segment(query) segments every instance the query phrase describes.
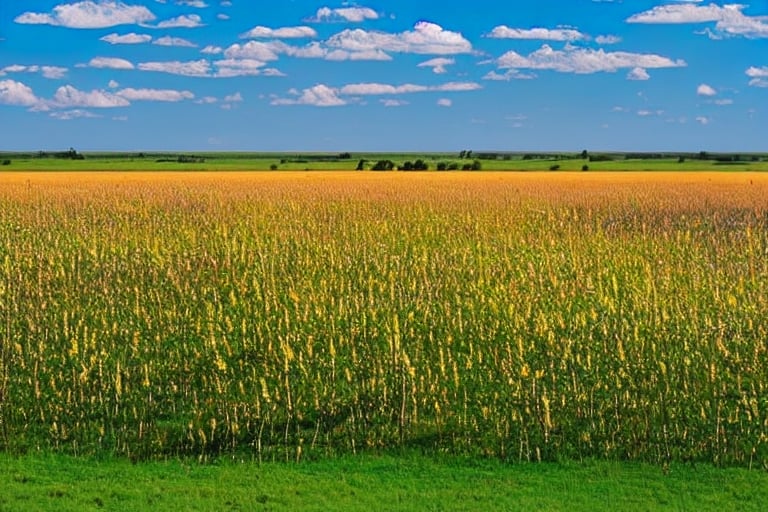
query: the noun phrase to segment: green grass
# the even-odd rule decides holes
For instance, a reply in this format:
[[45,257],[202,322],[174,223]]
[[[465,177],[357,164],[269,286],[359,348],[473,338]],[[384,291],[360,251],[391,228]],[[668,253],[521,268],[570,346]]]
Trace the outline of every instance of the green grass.
[[19,458],[0,457],[0,511],[76,511],[99,510],[139,511],[317,510],[329,511],[422,510],[550,510],[554,511],[633,510],[759,511],[768,503],[768,472],[737,469],[717,469],[710,466],[674,465],[666,470],[656,466],[602,461],[510,465],[491,460],[456,458],[432,458],[417,456],[369,456],[295,464],[227,461],[206,465],[180,460],[134,464],[126,461],[36,455]]
[[[280,170],[312,171],[335,170],[355,170],[360,159],[368,161],[367,167],[380,160],[390,160],[399,165],[421,159],[428,163],[431,171],[435,171],[438,163],[471,164],[475,159],[459,159],[457,154],[447,153],[355,153],[348,159],[334,159],[335,154],[269,153],[195,153],[206,160],[200,163],[157,162],[162,159],[176,159],[180,153],[159,154],[149,153],[143,157],[127,153],[85,153],[86,160],[73,160],[49,158],[35,158],[28,154],[6,154],[11,160],[11,165],[0,167],[0,172],[25,171],[200,171],[270,170],[274,165]],[[586,164],[590,171],[682,171],[768,171],[768,159],[759,156],[759,161],[740,162],[726,165],[710,160],[687,159],[681,164],[676,158],[656,159],[626,159],[621,155],[614,155],[615,160],[603,162],[590,162],[581,158],[567,159],[542,159],[524,160],[521,155],[514,155],[508,160],[481,160],[482,170],[499,171],[546,171],[556,164],[560,171],[581,171]],[[317,157],[328,157],[328,162]],[[0,152],[0,159],[6,158]]]

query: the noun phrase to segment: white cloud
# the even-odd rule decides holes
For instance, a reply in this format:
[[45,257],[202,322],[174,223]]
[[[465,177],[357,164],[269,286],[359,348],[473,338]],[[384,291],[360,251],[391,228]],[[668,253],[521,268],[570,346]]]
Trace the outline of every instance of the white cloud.
[[255,41],[250,41],[244,45],[236,44],[232,45],[224,51],[224,56],[231,59],[253,59],[267,62],[277,60],[279,57],[273,46],[274,44]]
[[61,108],[76,107],[105,108],[124,107],[131,104],[128,100],[118,95],[101,90],[95,90],[88,92],[80,91],[72,86],[69,85],[58,88],[53,99],[53,105]]
[[244,45],[234,44],[224,51],[224,57],[238,59],[242,58],[259,60],[267,62],[277,60],[281,54],[297,58],[315,58],[336,61],[359,60],[376,60],[381,61],[392,60],[390,56],[378,49],[371,49],[363,51],[331,50],[322,46],[319,42],[313,42],[303,46],[293,46],[280,41],[263,42],[259,41],[250,41]]
[[768,88],[768,66],[759,68],[754,66],[749,68],[746,72],[747,76],[751,78],[749,82],[749,86],[764,88]]
[[230,19],[230,16],[226,14],[222,13],[220,13],[216,15],[217,19],[224,21],[226,21]]
[[703,116],[696,117],[695,121],[702,125],[706,125],[710,124],[711,120],[710,118],[704,116]]
[[116,32],[103,37],[99,39],[114,45],[117,44],[140,44],[149,42],[152,40],[152,36],[144,34],[129,33],[122,35],[118,35]]
[[75,109],[73,110],[52,112],[48,115],[52,118],[60,120],[69,120],[85,118],[98,118],[103,117],[92,113],[92,112],[80,109]]
[[223,48],[216,46],[213,45],[209,45],[207,46],[201,50],[201,53],[206,54],[213,55],[220,54],[223,52]]
[[443,84],[430,86],[411,84],[405,84],[396,86],[382,83],[363,83],[349,84],[342,87],[339,92],[343,95],[389,95],[424,92],[459,92],[479,90],[483,87],[474,82],[449,82]]
[[746,73],[748,77],[755,78],[768,78],[768,66],[763,67],[759,68],[753,66],[747,69]]
[[446,98],[442,98],[437,101],[437,105],[443,107],[451,107],[453,103],[452,100]]
[[255,39],[262,38],[287,38],[312,38],[317,37],[317,32],[310,27],[304,26],[285,27],[274,29],[263,26],[257,26],[239,37],[246,39],[251,38]]
[[194,94],[189,91],[182,91],[166,89],[152,89],[144,88],[140,89],[128,88],[118,90],[115,94],[130,101],[150,101],[173,102],[177,102],[190,99],[194,99]]
[[115,89],[119,87],[119,83],[118,82],[114,80],[110,80],[108,84],[108,87],[112,89]]
[[621,42],[623,38],[613,35],[600,35],[595,38],[595,42],[602,45],[608,45],[617,44]]
[[323,84],[318,84],[311,88],[305,89],[300,93],[296,92],[297,97],[292,99],[276,98],[272,100],[271,105],[306,105],[322,107],[343,106],[347,104],[345,100],[339,97],[338,90]]
[[643,68],[639,67],[635,67],[628,73],[627,78],[628,80],[639,81],[645,81],[650,79],[650,76],[647,71]]
[[707,5],[698,5],[692,2],[686,3],[662,5],[634,15],[627,19],[627,23],[668,24],[684,24],[716,22],[714,34],[711,30],[704,31],[713,39],[721,39],[722,35],[733,36],[743,36],[749,38],[768,38],[768,22],[765,16],[755,17],[747,16],[742,12],[746,5],[738,4],[728,4],[721,6],[711,3]]
[[395,99],[381,99],[380,102],[383,106],[388,107],[397,107],[404,106],[409,104],[407,101]]
[[652,54],[641,54],[625,52],[606,52],[602,49],[597,50],[574,47],[569,45],[563,50],[554,50],[548,45],[544,45],[539,49],[525,57],[513,51],[508,52],[498,59],[497,64],[500,68],[554,70],[560,72],[587,74],[599,72],[614,72],[620,69],[642,68],[647,69],[681,67],[687,66],[683,60],[672,60],[666,57]]
[[150,71],[161,72],[183,76],[198,77],[202,77],[209,76],[210,72],[210,64],[207,60],[201,59],[202,60],[183,62],[178,61],[150,62],[140,63],[137,68],[143,71]]
[[714,96],[718,93],[715,89],[710,86],[706,84],[702,84],[698,86],[697,90],[697,94],[701,96]]
[[380,50],[373,50],[357,52],[350,52],[343,50],[333,50],[331,51],[326,51],[323,58],[330,61],[360,61],[364,60],[369,61],[389,61],[393,60],[391,56]]
[[224,101],[229,103],[233,103],[242,102],[244,101],[242,96],[240,92],[238,92],[233,94],[225,96]]
[[120,69],[129,70],[134,69],[134,65],[129,61],[119,58],[99,57],[95,57],[89,61],[88,65],[89,67],[98,68]]
[[32,73],[40,73],[44,78],[53,79],[60,79],[64,77],[68,71],[68,68],[53,66],[42,66],[34,65],[30,66],[14,64],[1,69],[0,70],[0,77],[8,73],[19,73],[23,72]]
[[378,13],[372,9],[364,7],[348,7],[332,9],[328,7],[321,7],[316,13],[314,17],[309,18],[307,21],[318,22],[332,22],[336,21],[357,22],[361,22],[367,20],[375,20],[379,18]]
[[495,81],[527,80],[534,79],[536,78],[536,75],[531,73],[524,73],[516,69],[508,69],[505,73],[501,74],[495,71],[491,71],[483,77],[484,80]]
[[537,40],[568,41],[575,41],[588,39],[588,37],[577,30],[564,28],[552,29],[542,28],[538,27],[529,29],[511,28],[505,25],[501,25],[494,28],[488,36],[489,38],[510,39]]
[[184,5],[197,8],[204,8],[208,7],[208,4],[201,0],[177,0],[176,4],[180,5]]
[[418,63],[418,67],[431,67],[434,73],[439,74],[443,74],[447,72],[446,67],[455,64],[455,59],[449,58],[439,57],[428,60],[419,64]]
[[262,69],[266,64],[265,62],[253,59],[223,59],[214,62],[218,69],[216,76],[224,78],[228,77],[249,76],[255,76],[264,74]]
[[156,39],[152,44],[163,46],[186,47],[190,48],[197,47],[196,44],[188,40],[182,38],[167,36]]
[[138,24],[145,23],[155,20],[155,15],[145,7],[136,5],[128,5],[122,2],[110,1],[95,2],[91,0],[59,5],[54,8],[52,13],[41,13],[27,12],[22,14],[15,19],[16,23],[27,24],[43,24],[73,28],[89,29],[94,28],[103,28],[127,24]]
[[199,15],[191,14],[193,15],[183,15],[158,23],[156,28],[195,28],[204,26]]
[[30,87],[23,83],[11,80],[2,80],[0,83],[0,104],[22,106],[33,106],[39,103],[39,99],[35,95],[33,91]]
[[416,24],[413,31],[408,31],[400,33],[370,32],[362,29],[346,30],[332,36],[327,42],[329,47],[355,52],[375,51],[440,55],[470,53],[472,49],[472,44],[459,33],[445,30],[441,26],[423,21]]

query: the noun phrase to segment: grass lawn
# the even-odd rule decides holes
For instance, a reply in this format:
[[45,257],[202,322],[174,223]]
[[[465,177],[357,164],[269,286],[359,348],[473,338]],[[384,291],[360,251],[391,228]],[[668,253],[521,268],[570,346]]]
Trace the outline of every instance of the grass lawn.
[[134,464],[123,460],[99,460],[40,455],[17,458],[0,456],[0,511],[167,510],[345,510],[698,510],[763,510],[768,500],[768,473],[761,470],[721,469],[706,465],[673,465],[667,472],[656,466],[613,462],[571,462],[560,464],[507,464],[492,460],[403,456],[366,456],[295,464],[239,462],[231,461],[205,465],[180,460]]

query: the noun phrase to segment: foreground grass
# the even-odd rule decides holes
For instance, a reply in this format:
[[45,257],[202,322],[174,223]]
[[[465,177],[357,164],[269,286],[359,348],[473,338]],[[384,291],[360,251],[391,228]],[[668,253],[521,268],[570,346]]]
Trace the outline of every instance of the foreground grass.
[[297,465],[280,463],[260,465],[252,462],[224,462],[208,466],[179,461],[132,464],[122,460],[98,460],[39,455],[20,458],[0,457],[0,511],[133,510],[325,510],[703,510],[763,510],[768,500],[768,472],[733,469],[719,469],[708,466],[674,465],[667,471],[649,465],[609,462],[509,465],[494,461],[476,459],[376,456],[321,461]]

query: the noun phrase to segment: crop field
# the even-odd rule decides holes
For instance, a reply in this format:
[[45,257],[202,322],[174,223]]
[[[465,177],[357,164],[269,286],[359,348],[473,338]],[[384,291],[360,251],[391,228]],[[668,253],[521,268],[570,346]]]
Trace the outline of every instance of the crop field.
[[72,454],[110,454],[142,460],[180,456],[211,457],[235,455],[261,460],[299,460],[402,449],[527,461],[591,458],[659,463],[695,461],[750,467],[768,467],[768,174],[735,172],[645,173],[408,173],[300,172],[234,173],[0,172],[0,450],[16,454],[41,450]]

